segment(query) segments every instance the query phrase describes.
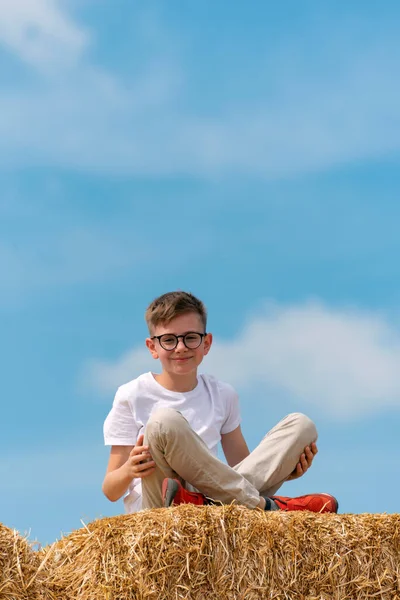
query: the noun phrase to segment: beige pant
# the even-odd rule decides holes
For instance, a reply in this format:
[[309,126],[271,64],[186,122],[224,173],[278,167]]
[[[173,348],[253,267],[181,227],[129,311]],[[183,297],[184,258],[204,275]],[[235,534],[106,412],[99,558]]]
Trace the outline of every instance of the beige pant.
[[188,483],[208,497],[227,504],[233,501],[253,509],[259,504],[260,495],[273,496],[295,468],[305,447],[318,439],[315,424],[306,416],[300,413],[294,413],[287,416],[274,427],[248,457],[232,468],[214,456],[203,441],[192,429],[182,414],[171,408],[161,408],[153,412],[146,426],[144,444],[149,446],[152,457],[156,464],[156,471],[151,475],[142,479],[142,508],[163,507],[161,489],[164,478],[175,478]]

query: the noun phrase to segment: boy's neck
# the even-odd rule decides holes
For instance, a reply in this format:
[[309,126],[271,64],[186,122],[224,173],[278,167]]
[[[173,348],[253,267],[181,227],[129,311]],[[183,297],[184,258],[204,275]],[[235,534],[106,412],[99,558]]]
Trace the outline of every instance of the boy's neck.
[[157,382],[163,387],[170,391],[178,392],[182,393],[192,391],[196,387],[198,382],[197,375],[197,371],[192,373],[176,377],[171,376],[168,372],[163,371],[161,374],[154,375]]

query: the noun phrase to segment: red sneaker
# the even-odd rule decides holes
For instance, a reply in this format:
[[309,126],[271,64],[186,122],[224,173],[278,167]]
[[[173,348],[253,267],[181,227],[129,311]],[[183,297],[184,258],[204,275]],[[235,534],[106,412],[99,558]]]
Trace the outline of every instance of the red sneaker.
[[338,501],[330,494],[323,493],[321,494],[314,494],[306,495],[295,498],[276,496],[272,496],[271,498],[278,506],[280,510],[289,511],[304,511],[306,510],[317,513],[337,513],[338,509]]
[[191,492],[185,489],[177,479],[167,478],[163,480],[162,489],[163,507],[169,507],[172,505],[176,505],[190,503],[197,505],[203,505],[207,503],[206,498],[204,495],[198,492]]

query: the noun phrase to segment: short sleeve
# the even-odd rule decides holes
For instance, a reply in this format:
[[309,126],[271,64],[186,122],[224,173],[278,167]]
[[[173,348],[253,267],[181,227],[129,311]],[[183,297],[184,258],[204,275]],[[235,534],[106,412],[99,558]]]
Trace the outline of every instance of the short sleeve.
[[105,445],[135,445],[137,438],[139,428],[134,418],[131,405],[129,400],[119,387],[116,393],[112,408],[105,420],[103,429]]
[[222,426],[221,430],[221,434],[226,434],[231,432],[235,430],[241,423],[241,419],[238,394],[233,387],[226,385],[226,386],[222,393],[224,394],[225,398],[226,414],[226,418]]

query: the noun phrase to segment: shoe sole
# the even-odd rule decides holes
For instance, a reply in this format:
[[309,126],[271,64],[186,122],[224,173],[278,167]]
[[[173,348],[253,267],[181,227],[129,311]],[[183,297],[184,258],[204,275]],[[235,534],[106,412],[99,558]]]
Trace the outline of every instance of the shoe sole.
[[178,483],[173,479],[164,479],[162,486],[162,490],[163,504],[165,508],[170,507],[173,503],[175,497],[179,489]]

